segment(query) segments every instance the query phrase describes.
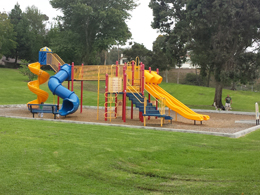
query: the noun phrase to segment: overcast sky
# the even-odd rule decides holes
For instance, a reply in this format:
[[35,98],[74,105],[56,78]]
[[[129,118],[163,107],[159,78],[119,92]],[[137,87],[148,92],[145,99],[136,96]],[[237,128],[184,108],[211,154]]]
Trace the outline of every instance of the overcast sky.
[[[158,35],[157,30],[152,29],[151,27],[151,23],[153,19],[152,12],[152,11],[148,6],[150,0],[139,0],[138,3],[140,4],[132,13],[131,11],[132,16],[131,20],[126,22],[127,23],[132,33],[132,39],[131,41],[144,44],[146,48],[152,50],[152,44],[155,40]],[[25,8],[29,6],[35,5],[42,13],[47,15],[51,19],[58,15],[61,15],[61,12],[57,10],[53,9],[48,0],[37,1],[35,0],[1,0],[1,5],[0,12],[4,11],[8,13],[12,10],[17,2],[18,2],[23,12],[24,10],[25,12]]]

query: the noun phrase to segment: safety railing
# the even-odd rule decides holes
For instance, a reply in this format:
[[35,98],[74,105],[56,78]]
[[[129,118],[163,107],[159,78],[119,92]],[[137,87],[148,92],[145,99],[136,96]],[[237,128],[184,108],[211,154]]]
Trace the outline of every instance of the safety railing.
[[60,65],[64,65],[66,63],[59,57],[61,56],[59,56],[55,53],[53,53],[54,57],[60,62]]
[[126,80],[140,92],[141,78],[140,66],[136,64],[136,62],[134,61],[132,61],[127,64],[126,72],[127,76],[128,79]]
[[[119,65],[89,65],[79,66],[75,65],[74,68],[74,79],[77,80],[88,80],[97,81],[98,79],[98,72],[99,74],[99,79],[101,80],[105,80],[106,78],[106,74],[110,75],[110,76],[112,75],[123,78],[122,71],[123,73],[123,66]],[[118,72],[118,74],[115,73]]]
[[[155,98],[150,92],[151,98],[152,96],[155,100],[156,101],[158,102],[159,107],[159,111],[161,115],[165,115],[165,103],[166,99],[163,97],[159,96],[159,98]],[[157,93],[149,86],[145,86],[148,87],[149,87],[149,89],[155,93]],[[148,93],[149,93],[146,89],[144,90]]]
[[46,64],[51,66],[53,70],[57,73],[59,69],[59,64],[62,65],[64,64],[63,60],[61,60],[59,56],[56,54],[56,55],[51,53],[47,53],[47,55]]
[[[140,103],[144,105],[144,114],[146,114],[147,100],[147,99],[144,95],[144,98],[132,85],[128,82],[127,81],[127,86],[129,91],[138,101]],[[136,96],[140,96],[139,97],[144,99],[143,102]],[[139,94],[137,95],[134,94]],[[133,89],[130,89],[131,88]]]

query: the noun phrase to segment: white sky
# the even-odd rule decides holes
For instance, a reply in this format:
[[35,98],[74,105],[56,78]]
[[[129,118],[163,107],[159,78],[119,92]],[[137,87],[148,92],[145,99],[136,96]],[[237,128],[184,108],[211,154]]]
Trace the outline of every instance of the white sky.
[[[132,42],[136,42],[142,44],[148,49],[152,50],[152,44],[156,39],[159,34],[156,29],[152,29],[151,25],[152,19],[153,21],[152,11],[148,6],[150,0],[139,0],[138,3],[140,4],[132,13],[131,11],[132,16],[131,20],[127,22],[128,25],[132,34]],[[37,1],[35,0],[2,0],[1,5],[0,12],[4,11],[8,13],[12,10],[17,2],[18,2],[23,12],[24,10],[25,12],[26,7],[34,5],[41,11],[41,13],[45,14],[51,19],[58,15],[61,15],[61,12],[54,9],[53,9],[48,0]]]

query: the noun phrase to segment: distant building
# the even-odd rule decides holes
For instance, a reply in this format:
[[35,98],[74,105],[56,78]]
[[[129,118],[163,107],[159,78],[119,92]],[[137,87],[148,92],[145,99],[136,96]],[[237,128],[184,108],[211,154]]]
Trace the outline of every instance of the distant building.
[[199,68],[197,66],[193,66],[192,61],[191,63],[190,57],[191,56],[187,55],[186,62],[182,64],[180,68],[183,69],[194,69]]
[[121,58],[119,59],[119,63],[120,65],[124,65],[125,62],[127,62],[127,58],[125,58],[124,59],[123,54],[121,54]]
[[8,68],[16,68],[17,67],[18,68],[21,62],[21,60],[17,60],[17,66],[15,66],[15,59],[13,58],[8,58],[8,60],[5,56],[2,56],[1,60],[0,58],[0,65],[6,66]]

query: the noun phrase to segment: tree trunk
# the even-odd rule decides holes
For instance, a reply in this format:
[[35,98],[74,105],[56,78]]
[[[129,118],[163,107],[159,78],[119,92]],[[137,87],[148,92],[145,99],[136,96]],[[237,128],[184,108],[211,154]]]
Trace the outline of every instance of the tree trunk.
[[104,65],[106,65],[107,57],[107,51],[105,51],[105,56]]
[[179,84],[179,79],[180,67],[179,67],[178,71],[177,80],[177,84]]
[[208,73],[207,77],[208,75],[207,80],[207,86],[208,88],[210,84],[211,70],[210,71],[209,69]]
[[195,66],[195,70],[196,76],[197,85],[199,85],[200,87],[201,83],[200,85],[200,81],[197,71],[197,66]]
[[15,60],[14,65],[16,67],[17,67],[18,55],[18,51],[16,50]]
[[222,100],[222,89],[223,87],[221,83],[220,82],[216,82],[215,91],[215,96],[214,100],[215,104],[218,108],[222,108],[223,107]]
[[168,83],[168,70],[166,70],[166,83]]
[[232,85],[231,90],[236,90],[236,82],[233,81]]

